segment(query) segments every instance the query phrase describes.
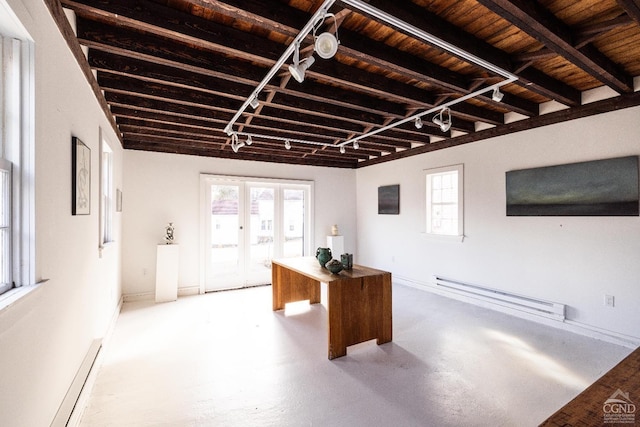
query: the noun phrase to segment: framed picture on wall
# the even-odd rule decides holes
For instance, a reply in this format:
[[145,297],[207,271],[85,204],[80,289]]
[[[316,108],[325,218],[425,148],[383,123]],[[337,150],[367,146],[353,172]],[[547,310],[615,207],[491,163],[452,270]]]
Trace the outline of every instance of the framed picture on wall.
[[86,145],[77,137],[72,137],[72,215],[90,215],[91,192],[91,149]]
[[399,209],[400,205],[399,198],[399,185],[390,185],[388,186],[382,186],[378,187],[378,214],[390,214],[395,215],[399,214]]

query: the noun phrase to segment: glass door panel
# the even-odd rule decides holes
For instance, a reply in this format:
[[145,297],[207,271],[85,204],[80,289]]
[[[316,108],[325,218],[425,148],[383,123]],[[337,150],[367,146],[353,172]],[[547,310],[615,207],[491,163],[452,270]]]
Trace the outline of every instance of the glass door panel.
[[248,235],[249,241],[247,246],[249,249],[247,269],[247,276],[246,285],[252,285],[267,284],[271,282],[271,263],[274,253],[274,232],[276,228],[275,213],[275,199],[276,193],[274,187],[254,186],[250,185],[248,190],[249,194],[249,198],[247,214],[249,215],[249,231]]
[[284,238],[283,253],[283,257],[292,257],[303,256],[305,244],[304,238],[305,224],[305,190],[299,189],[289,189],[285,188],[283,191],[283,232]]
[[241,236],[242,228],[241,216],[242,212],[240,200],[240,186],[227,184],[221,185],[213,184],[211,188],[211,228],[210,269],[209,279],[207,285],[207,290],[214,290],[242,286],[242,243]]

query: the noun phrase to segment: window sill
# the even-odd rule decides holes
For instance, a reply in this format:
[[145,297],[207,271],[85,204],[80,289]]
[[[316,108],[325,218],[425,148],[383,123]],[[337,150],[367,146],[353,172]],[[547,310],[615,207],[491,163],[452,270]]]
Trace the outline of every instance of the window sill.
[[6,292],[0,296],[0,314],[24,298],[28,295],[41,288],[41,285],[45,283],[48,280],[44,280],[32,285],[23,286],[16,288],[12,289]]
[[435,241],[439,241],[457,243],[463,243],[465,236],[463,235],[445,235],[422,232],[421,236],[428,240]]

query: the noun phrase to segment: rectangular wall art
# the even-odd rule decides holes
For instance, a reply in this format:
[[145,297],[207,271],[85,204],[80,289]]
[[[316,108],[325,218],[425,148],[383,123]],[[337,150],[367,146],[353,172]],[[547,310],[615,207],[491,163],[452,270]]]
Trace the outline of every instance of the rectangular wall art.
[[76,137],[72,137],[72,215],[90,215],[90,204],[91,196],[90,192],[91,184],[91,149]]
[[391,185],[385,186],[378,187],[378,214],[399,214],[399,185]]
[[553,166],[506,172],[506,190],[507,216],[639,216],[639,189],[638,156],[625,157]]

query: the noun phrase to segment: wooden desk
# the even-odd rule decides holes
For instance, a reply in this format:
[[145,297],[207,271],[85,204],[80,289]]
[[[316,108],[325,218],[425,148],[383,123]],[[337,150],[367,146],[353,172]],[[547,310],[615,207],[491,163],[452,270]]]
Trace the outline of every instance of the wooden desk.
[[376,338],[378,345],[392,341],[392,306],[391,273],[362,266],[354,265],[352,270],[344,270],[336,275],[321,267],[315,257],[300,257],[276,260],[272,262],[273,311],[284,309],[286,303],[304,300],[309,300],[311,304],[320,303],[320,283],[327,283],[328,313],[328,358],[332,359],[346,355],[348,346]]
[[[613,426],[626,425],[637,425],[640,421],[640,411],[635,410],[639,406],[640,396],[640,348],[638,348],[594,383],[541,424],[541,426],[592,426],[609,425]],[[604,405],[612,397],[626,401],[625,397],[617,394],[618,390],[628,395],[632,404],[619,410],[610,405]],[[610,419],[605,423],[606,417],[617,417],[631,417],[636,423],[622,424]]]

